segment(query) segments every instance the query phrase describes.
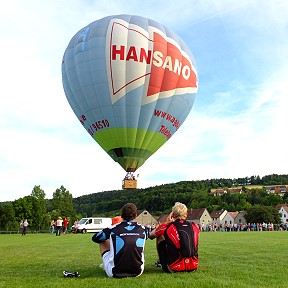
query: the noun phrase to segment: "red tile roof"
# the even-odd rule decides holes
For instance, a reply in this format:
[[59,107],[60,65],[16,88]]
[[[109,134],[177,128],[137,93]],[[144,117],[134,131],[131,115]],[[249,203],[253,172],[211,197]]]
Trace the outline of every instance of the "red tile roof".
[[234,219],[236,218],[239,213],[240,212],[228,212],[230,216]]

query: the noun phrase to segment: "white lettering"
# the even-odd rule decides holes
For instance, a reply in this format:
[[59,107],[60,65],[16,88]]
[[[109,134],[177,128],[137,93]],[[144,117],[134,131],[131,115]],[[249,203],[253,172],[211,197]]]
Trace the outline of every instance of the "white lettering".
[[180,75],[182,67],[182,62],[180,62],[176,57],[174,65],[174,73],[178,73],[176,74]]
[[153,54],[153,64],[157,67],[161,67],[163,63],[162,57],[163,59],[163,54],[159,51],[155,51]]
[[185,65],[182,70],[182,75],[185,80],[188,80],[190,76],[191,73],[190,69],[191,68],[187,66],[187,65]]
[[173,65],[172,61],[171,56],[167,56],[162,67],[162,68],[166,69],[166,68],[170,70],[171,71],[173,71]]
[[[175,73],[176,74],[181,75],[182,73],[182,77],[186,80],[188,80],[190,78],[191,72],[191,68],[187,65],[185,65],[182,69],[182,62],[177,59],[178,58],[173,59],[170,55],[167,55],[163,62],[163,54],[159,51],[154,51],[153,55],[153,59],[152,63],[157,67],[160,67],[164,69],[168,69],[170,71]],[[174,60],[174,64],[173,62]]]
[[120,234],[121,238],[123,236],[138,236],[141,234],[137,233],[122,233]]

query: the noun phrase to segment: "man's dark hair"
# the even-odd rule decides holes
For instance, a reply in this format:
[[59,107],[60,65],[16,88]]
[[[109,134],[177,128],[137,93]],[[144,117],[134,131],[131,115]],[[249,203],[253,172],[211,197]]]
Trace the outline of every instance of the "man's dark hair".
[[129,203],[125,204],[122,208],[122,212],[121,215],[124,220],[129,220],[127,221],[135,219],[137,216],[137,208],[135,204],[131,203]]

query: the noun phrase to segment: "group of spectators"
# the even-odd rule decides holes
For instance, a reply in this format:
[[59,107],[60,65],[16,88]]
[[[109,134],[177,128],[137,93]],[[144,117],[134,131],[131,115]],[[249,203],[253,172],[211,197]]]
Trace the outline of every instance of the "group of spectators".
[[68,231],[68,227],[70,220],[70,218],[69,217],[65,217],[63,220],[61,216],[59,216],[57,220],[52,220],[50,226],[51,234],[54,234],[56,228],[56,236],[60,236],[62,234],[66,234]]
[[264,223],[260,223],[236,224],[238,223],[230,224],[216,224],[218,223],[210,224],[206,224],[208,225],[202,224],[201,227],[201,231],[204,232],[213,232],[220,231],[220,232],[241,231],[288,231],[288,223],[284,224],[278,224],[268,223],[262,222]]

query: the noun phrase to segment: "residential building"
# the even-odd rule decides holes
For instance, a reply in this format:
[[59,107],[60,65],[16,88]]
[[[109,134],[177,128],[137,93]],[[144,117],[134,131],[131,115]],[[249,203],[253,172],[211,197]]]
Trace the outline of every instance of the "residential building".
[[237,223],[239,225],[246,225],[247,223],[245,217],[244,217],[246,213],[245,211],[240,211],[234,219],[234,223]]
[[199,224],[200,227],[205,227],[212,224],[212,219],[207,209],[205,208],[201,208],[197,209],[192,209],[188,210],[187,220],[190,221],[195,222],[193,223]]
[[146,210],[137,210],[137,215],[138,215],[136,219],[134,220],[141,224],[146,225],[154,225],[152,224],[156,225],[158,223],[156,219]]
[[232,194],[241,194],[243,192],[242,189],[243,188],[228,188],[228,192]]
[[227,210],[221,209],[223,210],[218,210],[214,211],[211,213],[210,214],[210,215],[212,219],[212,223],[218,225],[223,224],[223,219],[227,213]]
[[281,216],[281,223],[283,224],[287,224],[288,222],[288,207],[283,205],[283,206],[280,207],[279,212]]
[[228,227],[227,226],[231,228],[234,227],[235,219],[238,214],[238,212],[227,212],[225,216],[223,218],[221,222],[220,220],[220,224],[224,225],[224,227]]
[[226,192],[227,194],[227,191],[223,189],[215,189],[216,190],[212,190],[210,193],[211,195],[216,196],[220,196],[225,194]]
[[284,185],[278,185],[276,186],[266,186],[265,188],[267,193],[270,194],[277,194],[283,197],[284,195],[287,191],[287,187]]

